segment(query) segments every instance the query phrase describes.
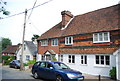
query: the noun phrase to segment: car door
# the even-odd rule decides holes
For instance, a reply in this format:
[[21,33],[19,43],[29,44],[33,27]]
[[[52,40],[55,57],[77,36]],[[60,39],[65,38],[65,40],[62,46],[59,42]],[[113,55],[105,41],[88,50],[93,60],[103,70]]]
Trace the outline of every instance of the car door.
[[45,74],[46,70],[45,72],[45,66],[46,66],[45,62],[41,62],[40,65],[39,67],[38,65],[37,73],[38,71],[38,75],[42,78],[45,78],[46,76],[46,72]]
[[45,74],[46,74],[47,79],[55,79],[56,77],[54,68],[52,64],[48,62],[46,62]]

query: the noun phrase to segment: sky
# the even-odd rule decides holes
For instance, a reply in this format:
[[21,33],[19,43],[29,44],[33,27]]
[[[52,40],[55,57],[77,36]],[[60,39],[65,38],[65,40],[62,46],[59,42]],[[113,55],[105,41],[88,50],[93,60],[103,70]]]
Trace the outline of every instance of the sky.
[[[31,41],[33,34],[36,34],[40,36],[42,34],[51,28],[55,25],[59,23],[62,19],[61,12],[65,10],[67,10],[71,12],[74,16],[79,15],[80,15],[96,10],[107,7],[112,6],[118,4],[120,0],[1,0],[8,3],[6,4],[8,5],[4,6],[6,9],[6,10],[10,11],[10,15],[8,16],[6,16],[1,13],[0,12],[0,17],[2,17],[5,19],[0,19],[0,37],[9,38],[12,42],[13,45],[15,45],[22,42],[23,32],[23,27],[25,14],[22,14],[10,17],[9,16],[20,13],[25,11],[25,9],[29,9],[32,8],[35,2],[36,1],[37,1],[35,5],[35,6],[40,5],[42,5],[38,7],[33,9],[32,13],[29,19],[28,18],[31,12],[32,11],[28,11],[26,21],[25,38],[26,41]],[[45,3],[47,4],[42,4]],[[7,17],[9,18],[6,18]]]

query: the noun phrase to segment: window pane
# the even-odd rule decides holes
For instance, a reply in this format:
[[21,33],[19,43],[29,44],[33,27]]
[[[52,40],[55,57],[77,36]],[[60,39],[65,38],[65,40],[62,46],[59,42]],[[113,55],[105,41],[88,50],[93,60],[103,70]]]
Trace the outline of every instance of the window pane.
[[103,41],[102,34],[103,33],[99,33],[99,41]]
[[71,44],[71,37],[69,37],[69,44]]
[[104,33],[104,41],[108,41],[108,33],[106,33],[108,32]]
[[75,56],[73,54],[72,59],[72,63],[75,63]]
[[110,60],[109,56],[104,57],[106,58],[106,65],[110,65]]
[[71,55],[69,55],[69,63],[71,63]]
[[94,34],[94,41],[98,41],[98,34]]
[[87,56],[85,56],[85,64],[87,64]]
[[81,60],[81,64],[83,64],[83,60]]
[[96,56],[96,64],[99,64],[99,56]]
[[101,64],[104,64],[104,56],[101,56]]

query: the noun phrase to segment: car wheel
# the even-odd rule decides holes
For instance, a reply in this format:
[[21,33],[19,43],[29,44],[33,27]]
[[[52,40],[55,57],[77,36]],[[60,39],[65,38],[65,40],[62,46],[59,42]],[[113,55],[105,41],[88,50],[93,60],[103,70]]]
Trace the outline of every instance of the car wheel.
[[63,81],[63,78],[61,76],[57,76],[55,81]]
[[34,72],[33,75],[34,78],[37,79],[39,78],[37,72]]
[[17,69],[17,66],[15,66],[15,69]]

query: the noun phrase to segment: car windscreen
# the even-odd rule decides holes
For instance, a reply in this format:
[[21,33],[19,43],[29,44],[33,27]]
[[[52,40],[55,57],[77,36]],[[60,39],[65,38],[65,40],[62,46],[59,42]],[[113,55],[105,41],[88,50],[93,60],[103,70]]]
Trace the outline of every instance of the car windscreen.
[[70,69],[68,66],[62,63],[54,63],[55,70],[56,69]]

